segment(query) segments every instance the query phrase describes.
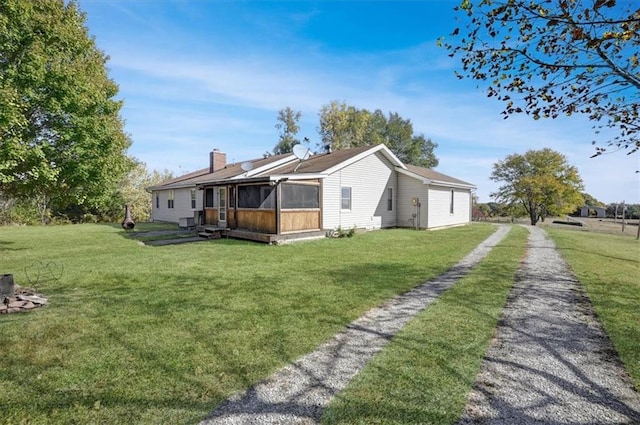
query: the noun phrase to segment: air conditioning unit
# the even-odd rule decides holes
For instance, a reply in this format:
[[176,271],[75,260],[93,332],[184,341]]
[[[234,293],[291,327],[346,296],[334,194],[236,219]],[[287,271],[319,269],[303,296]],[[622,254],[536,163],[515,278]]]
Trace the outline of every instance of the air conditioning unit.
[[195,219],[192,217],[183,217],[179,218],[179,227],[182,228],[190,228],[195,227]]

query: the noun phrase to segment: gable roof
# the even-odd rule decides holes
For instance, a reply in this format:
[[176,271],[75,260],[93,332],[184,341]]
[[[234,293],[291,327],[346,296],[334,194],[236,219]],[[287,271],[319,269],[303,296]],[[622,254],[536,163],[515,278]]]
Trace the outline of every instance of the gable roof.
[[413,165],[406,165],[406,170],[397,169],[399,172],[412,177],[420,179],[426,184],[433,184],[469,188],[475,188],[475,185],[455,178],[428,168],[420,167]]
[[[473,184],[463,181],[427,168],[403,164],[383,143],[375,146],[366,146],[313,155],[301,162],[293,154],[285,154],[277,155],[229,164],[213,173],[209,173],[209,167],[177,177],[147,188],[148,191],[174,189],[188,187],[202,186],[211,183],[244,180],[264,180],[284,178],[321,178],[331,174],[368,156],[379,152],[383,156],[388,159],[398,172],[420,180],[427,184],[466,188],[476,188]],[[242,163],[252,163],[252,168],[248,172],[242,169]]]
[[393,166],[404,168],[404,165],[383,143],[375,146],[366,146],[334,151],[330,153],[315,154],[303,161],[297,160],[279,167],[268,170],[260,175],[262,176],[273,175],[283,176],[302,175],[314,175],[318,174],[327,175],[331,174],[369,155],[379,152],[389,160]]
[[[258,172],[264,169],[270,168],[284,162],[286,163],[295,159],[294,155],[288,154],[282,154],[252,160],[228,164],[223,168],[212,173],[210,173],[208,168],[189,173],[172,179],[167,180],[159,184],[147,188],[148,191],[174,189],[188,187],[194,187],[199,184],[220,181],[229,179],[247,174],[247,175]],[[241,168],[243,163],[252,163],[252,170],[246,171]]]

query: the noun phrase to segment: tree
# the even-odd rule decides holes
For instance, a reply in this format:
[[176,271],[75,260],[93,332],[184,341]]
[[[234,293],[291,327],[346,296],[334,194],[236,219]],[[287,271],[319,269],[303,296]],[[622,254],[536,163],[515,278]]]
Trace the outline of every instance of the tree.
[[[152,208],[152,198],[150,193],[145,188],[153,186],[170,179],[174,177],[172,173],[167,170],[159,171],[155,170],[149,172],[145,163],[136,160],[136,165],[127,175],[120,184],[119,191],[125,204],[129,205],[132,218],[136,222],[147,221],[151,218]],[[123,214],[123,208],[119,213]]]
[[359,110],[355,107],[346,105],[346,103],[334,100],[321,108],[319,115],[320,124],[318,131],[321,137],[321,148],[329,147],[333,150],[347,149],[362,146],[367,146],[367,129],[370,113],[365,110]]
[[123,123],[119,115],[122,102],[115,99],[119,88],[107,75],[106,65],[107,57],[96,46],[85,25],[85,17],[74,1],[54,0],[2,0],[0,7],[0,192],[18,200],[29,200],[35,203],[42,221],[46,221],[51,208],[64,209],[72,204],[87,209],[106,208],[117,187],[117,183],[133,164],[125,153],[131,142],[123,130]]
[[359,109],[333,100],[330,104],[323,106],[320,112],[320,125],[319,130],[322,146],[329,146],[334,150],[345,149],[362,146],[372,146],[383,143],[404,163],[427,167],[434,167],[438,165],[438,160],[433,151],[438,145],[421,135],[414,135],[411,120],[402,118],[397,112],[390,113],[386,117],[381,110],[377,110],[372,113],[365,109]]
[[[488,95],[505,102],[504,118],[516,113],[526,113],[535,119],[582,113],[595,123],[596,134],[607,127],[615,130],[615,136],[605,141],[608,146],[620,149],[628,149],[629,154],[640,150],[639,130],[640,68],[640,10],[631,0],[616,4],[616,0],[537,0],[479,1],[463,0],[455,10],[459,11],[466,23],[465,30],[454,29],[451,42],[443,43],[453,56],[460,56],[463,72],[457,76],[489,82]],[[607,147],[597,146],[594,157],[606,151]]]
[[550,149],[546,148],[541,150],[529,150],[524,155],[514,154],[510,155],[493,165],[491,180],[505,183],[495,192],[490,195],[498,201],[505,203],[509,206],[521,205],[529,216],[531,225],[535,225],[538,221],[546,216],[570,213],[583,204],[583,199],[581,193],[583,185],[577,169],[573,166],[569,165],[565,156]]
[[278,144],[274,147],[273,154],[275,155],[293,152],[292,151],[294,146],[300,144],[300,140],[296,137],[300,129],[299,124],[298,123],[302,115],[300,111],[295,111],[289,107],[287,107],[280,110],[278,114],[278,123],[274,126],[280,131]]
[[590,207],[603,207],[607,206],[603,202],[599,201],[591,195],[585,192],[581,194],[584,200],[584,205]]

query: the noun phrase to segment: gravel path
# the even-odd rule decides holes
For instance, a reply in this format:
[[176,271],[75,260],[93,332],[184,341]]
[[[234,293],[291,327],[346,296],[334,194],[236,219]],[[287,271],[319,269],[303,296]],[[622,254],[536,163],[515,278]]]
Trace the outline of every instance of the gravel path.
[[317,424],[324,409],[329,403],[382,347],[415,315],[466,274],[508,233],[510,227],[500,226],[495,233],[446,273],[370,311],[364,316],[351,323],[347,328],[314,351],[277,372],[265,381],[228,400],[218,407],[202,424]]
[[634,390],[609,341],[595,317],[579,283],[542,229],[530,227],[528,252],[508,301],[495,337],[486,355],[460,424],[640,424],[640,395]]

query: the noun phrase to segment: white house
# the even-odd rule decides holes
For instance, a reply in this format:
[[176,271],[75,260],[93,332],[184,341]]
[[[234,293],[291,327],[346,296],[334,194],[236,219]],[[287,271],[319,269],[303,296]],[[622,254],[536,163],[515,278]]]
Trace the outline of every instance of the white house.
[[281,239],[328,231],[333,229],[407,227],[429,229],[467,224],[471,221],[471,191],[476,188],[471,184],[428,169],[404,164],[383,144],[314,155],[302,160],[293,155],[280,155],[227,165],[224,154],[216,150],[210,154],[210,167],[163,183],[150,188],[154,198],[153,220],[179,222],[188,217],[195,218],[196,223],[224,228],[230,236],[253,238],[270,242]]

